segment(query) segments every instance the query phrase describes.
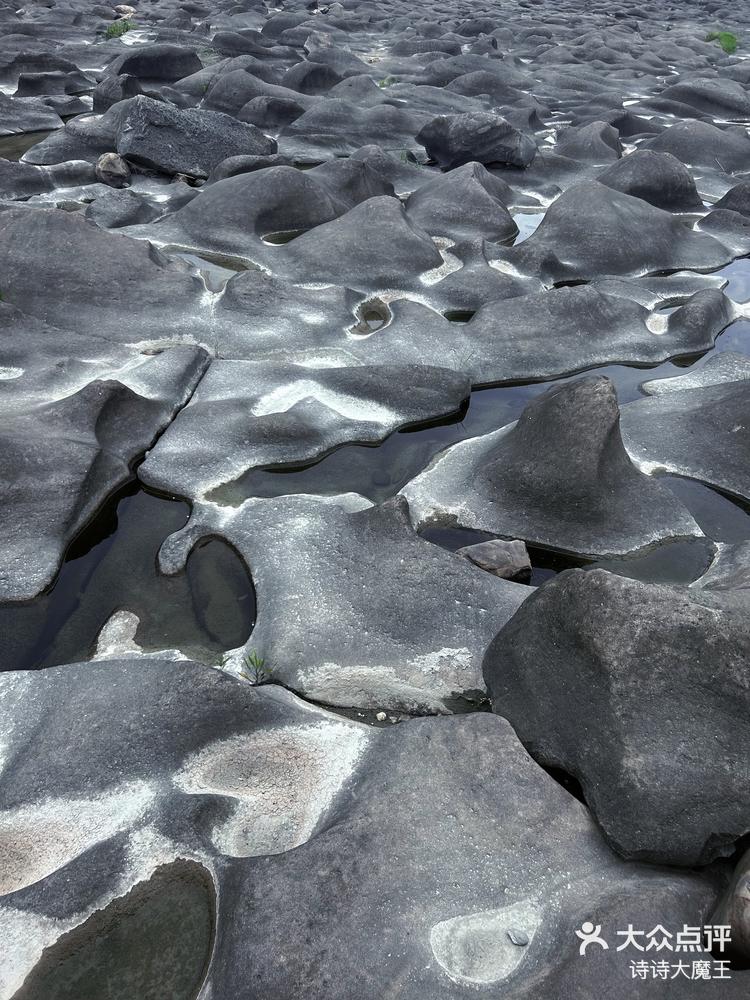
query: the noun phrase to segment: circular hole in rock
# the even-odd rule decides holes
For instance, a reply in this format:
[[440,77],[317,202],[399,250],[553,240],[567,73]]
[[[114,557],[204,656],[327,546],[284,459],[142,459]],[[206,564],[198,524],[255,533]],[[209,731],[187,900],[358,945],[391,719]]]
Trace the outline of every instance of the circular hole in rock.
[[212,951],[215,923],[215,894],[212,880],[204,867],[194,862],[180,860],[157,868],[149,879],[139,883],[126,894],[90,916],[84,923],[64,934],[45,951],[15,996],[15,1000],[163,1000],[195,1000],[204,981]]
[[372,298],[361,303],[357,306],[356,315],[359,322],[350,328],[350,333],[354,335],[367,336],[381,329],[389,323],[392,317],[388,306],[380,298]]

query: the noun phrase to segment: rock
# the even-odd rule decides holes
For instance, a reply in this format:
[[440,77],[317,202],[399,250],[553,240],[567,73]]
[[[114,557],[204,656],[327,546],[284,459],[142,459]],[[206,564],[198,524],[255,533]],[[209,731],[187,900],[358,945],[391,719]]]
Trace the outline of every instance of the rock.
[[121,101],[131,98],[143,93],[138,79],[134,76],[123,74],[119,75],[105,75],[99,82],[93,92],[93,112],[102,113]]
[[[523,273],[539,273],[547,284],[605,276],[636,275],[684,269],[711,270],[732,259],[733,253],[711,236],[688,229],[679,219],[639,198],[613,190],[598,182],[585,182],[569,188],[549,207],[542,223],[532,235],[518,246],[503,250],[503,258]],[[649,232],[648,240],[643,239],[643,232]]]
[[94,167],[85,161],[73,161],[49,167],[37,166],[20,161],[0,160],[0,195],[5,199],[24,199],[60,188],[93,184],[96,180]]
[[84,217],[104,229],[120,228],[129,225],[151,221],[159,215],[159,210],[130,190],[117,190],[113,189],[99,195],[85,208]]
[[746,964],[750,958],[750,851],[746,851],[738,862],[733,881],[723,895],[711,917],[711,922],[716,925],[731,927],[731,946],[729,950],[730,957]]
[[146,359],[118,379],[92,381],[74,395],[39,406],[14,407],[3,414],[0,480],[4,486],[0,517],[0,529],[7,540],[0,553],[0,600],[29,600],[52,582],[68,544],[113,491],[129,479],[131,463],[141,456],[190,395],[206,363],[205,353],[195,348],[177,348],[154,358]]
[[750,384],[746,379],[665,393],[628,404],[622,409],[622,431],[626,448],[637,465],[652,472],[657,470],[693,478],[745,499],[750,499],[750,469],[746,463],[750,443]]
[[128,187],[131,181],[131,171],[126,161],[118,154],[110,152],[99,157],[96,164],[96,178],[102,183],[114,188],[123,188]]
[[[303,979],[308,1000],[362,1000],[378,995],[384,981],[403,976],[402,1000],[455,999],[510,985],[531,1000],[553,995],[583,997],[592,978],[609,993],[619,988],[623,971],[608,953],[590,947],[583,961],[573,929],[594,914],[615,948],[615,928],[694,925],[714,902],[717,884],[711,876],[623,863],[608,849],[586,809],[529,759],[507,722],[485,712],[451,719],[419,719],[384,728],[366,727],[300,701],[276,685],[253,686],[198,663],[132,656],[0,676],[0,733],[5,749],[0,791],[3,832],[16,847],[3,872],[0,926],[8,948],[1,972],[3,993],[20,997],[103,996],[113,975],[123,990],[241,998],[251,994],[293,1000]],[[723,999],[740,1000],[745,986],[741,972],[722,985]],[[666,997],[701,997],[706,983],[686,983],[680,995],[665,986]],[[628,996],[646,1000],[652,984],[634,979]],[[329,934],[310,933],[313,913],[325,913]],[[400,886],[384,912],[384,885]]]
[[730,189],[724,196],[715,203],[714,208],[737,212],[744,216],[750,216],[750,181],[743,181]]
[[132,162],[169,174],[183,173],[198,177],[207,177],[211,170],[227,157],[235,155],[268,155],[276,152],[276,143],[250,124],[240,123],[228,116],[215,112],[192,109],[180,110],[143,96],[134,97],[120,124],[117,140],[117,152]]
[[[299,495],[247,500],[235,509],[197,503],[187,527],[166,540],[159,557],[161,569],[171,575],[181,570],[191,549],[203,537],[222,537],[239,552],[252,571],[257,595],[257,618],[246,652],[258,651],[274,668],[274,679],[309,698],[330,705],[405,712],[451,712],[456,706],[483,698],[479,663],[488,643],[530,592],[528,588],[497,578],[472,566],[467,560],[419,538],[410,525],[406,503],[399,498],[376,506],[360,495],[325,496]],[[232,661],[241,664],[241,649]]]
[[440,116],[425,125],[417,134],[417,141],[424,146],[429,157],[437,162],[443,170],[449,170],[474,161],[485,164],[503,164],[523,168],[530,164],[536,154],[536,145],[533,138],[520,132],[499,116],[483,112],[474,112],[465,114]]
[[464,547],[457,550],[458,554],[463,555],[482,569],[502,578],[527,583],[531,576],[531,564],[525,544],[520,540],[505,541],[496,539]]
[[313,368],[262,361],[215,360],[188,404],[157,443],[140,469],[141,480],[166,492],[198,498],[258,467],[305,464],[347,442],[378,442],[398,428],[457,411],[471,391],[468,378],[437,367],[368,366]]
[[708,122],[696,121],[683,121],[670,126],[654,138],[646,141],[640,148],[650,149],[670,153],[690,167],[700,167],[714,172],[718,171],[730,173],[747,169],[748,155],[750,155],[750,140],[744,130],[736,129],[723,130]]
[[619,160],[622,155],[622,147],[617,129],[605,122],[593,122],[580,128],[568,127],[560,133],[555,148],[557,154],[576,160],[604,163]]
[[687,168],[675,157],[668,153],[661,153],[648,149],[639,149],[609,167],[595,178],[599,183],[628,195],[640,198],[658,208],[674,212],[703,211],[703,205],[692,176]]
[[115,58],[106,68],[107,73],[115,76],[128,75],[141,80],[158,81],[177,81],[201,70],[203,65],[193,48],[169,44],[152,44],[135,47]]
[[547,390],[527,405],[518,422],[491,433],[456,444],[438,455],[429,467],[403,488],[415,525],[450,524],[587,556],[627,554],[671,538],[701,535],[698,525],[667,489],[637,471],[626,454],[619,431],[619,412],[614,387],[607,377],[591,376]]
[[518,234],[518,228],[506,207],[507,187],[503,181],[493,176],[480,163],[467,163],[419,187],[406,201],[407,216],[420,228],[434,236],[446,236],[457,241],[478,236],[498,242],[508,242]]
[[[229,177],[208,185],[200,197],[141,234],[159,242],[203,249],[219,254],[261,260],[268,250],[261,238],[274,233],[292,233],[313,228],[338,216],[346,210],[346,206],[327,189],[303,172],[288,166],[274,166],[269,168]],[[274,245],[272,252],[278,256],[279,247]]]
[[683,375],[645,381],[640,388],[649,395],[657,395],[691,389],[750,379],[750,358],[738,353],[726,351],[708,357],[702,366],[694,366]]
[[694,79],[687,81],[681,81],[662,90],[660,97],[687,105],[701,112],[727,120],[744,121],[750,116],[750,100],[745,87],[738,83],[727,79]]
[[750,639],[746,602],[741,607],[698,591],[640,583],[601,570],[564,572],[533,593],[488,649],[483,668],[494,710],[509,720],[525,745],[542,764],[562,769],[580,780],[586,801],[613,845],[624,857],[690,867],[731,853],[733,843],[749,828],[750,781],[743,763],[750,751],[750,726],[747,722]]

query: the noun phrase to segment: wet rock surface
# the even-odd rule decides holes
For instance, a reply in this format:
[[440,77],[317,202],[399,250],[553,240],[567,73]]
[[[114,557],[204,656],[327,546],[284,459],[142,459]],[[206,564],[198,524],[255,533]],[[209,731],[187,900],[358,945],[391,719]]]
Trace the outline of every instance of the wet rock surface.
[[[0,856],[1,998],[352,1000],[465,998],[746,997],[748,983],[747,838],[750,827],[747,604],[750,586],[750,17],[742,5],[685,0],[649,6],[540,0],[217,3],[159,1],[109,6],[36,0],[0,7]],[[617,952],[617,930],[729,925],[733,947],[681,955],[666,946]],[[610,943],[578,951],[588,924]]]
[[[415,720],[380,731],[312,707],[275,685],[253,686],[190,661],[131,658],[52,668],[40,674],[6,672],[0,677],[4,728],[13,722],[13,737],[6,747],[0,830],[13,849],[4,870],[0,924],[11,953],[2,970],[2,991],[16,996],[66,996],[101,983],[103,964],[119,973],[107,996],[154,995],[151,976],[175,996],[191,996],[201,986],[216,996],[247,997],[267,993],[292,1000],[304,978],[310,997],[351,996],[373,996],[384,977],[401,976],[404,996],[472,997],[478,988],[512,989],[521,996],[540,998],[552,987],[578,996],[590,975],[616,977],[601,951],[581,964],[573,928],[589,906],[610,926],[621,920],[697,922],[716,892],[716,876],[627,864],[610,851],[587,810],[531,760],[508,723],[490,714]],[[87,724],[104,699],[119,725],[113,734]],[[398,887],[386,912],[379,903],[387,870]],[[359,951],[354,955],[344,926],[354,919],[362,931]],[[310,920],[323,911],[332,934],[310,936]],[[58,752],[61,745],[75,745],[75,767]],[[39,794],[54,779],[54,797]],[[33,842],[24,836],[30,825],[38,831]],[[426,767],[433,776],[429,784],[419,778]],[[725,996],[741,996],[732,982]],[[632,996],[650,995],[636,984]]]

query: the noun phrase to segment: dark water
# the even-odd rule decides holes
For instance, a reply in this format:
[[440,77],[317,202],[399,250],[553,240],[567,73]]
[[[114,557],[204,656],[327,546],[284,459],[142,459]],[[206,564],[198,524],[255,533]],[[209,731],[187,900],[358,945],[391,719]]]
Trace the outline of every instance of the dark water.
[[124,608],[141,618],[135,640],[147,650],[177,648],[207,662],[217,662],[222,651],[245,643],[255,619],[255,596],[251,580],[239,556],[223,540],[208,540],[193,550],[184,573],[165,578],[157,569],[156,556],[163,539],[186,524],[190,506],[146,492],[135,479],[116,494],[71,545],[62,568],[51,590],[29,602],[0,605],[0,631],[4,636],[5,668],[26,669],[86,659],[94,652],[97,635],[112,613]]
[[50,135],[52,131],[37,131],[35,132],[29,132],[0,137],[0,158],[17,161],[21,159],[25,152],[33,146],[39,143]]
[[206,870],[198,863],[181,860],[157,869],[148,881],[139,883],[128,893],[94,914],[78,927],[63,935],[44,952],[22,987],[15,995],[16,1000],[183,1000],[195,1000],[205,978],[211,953],[215,922],[215,894],[212,880]]

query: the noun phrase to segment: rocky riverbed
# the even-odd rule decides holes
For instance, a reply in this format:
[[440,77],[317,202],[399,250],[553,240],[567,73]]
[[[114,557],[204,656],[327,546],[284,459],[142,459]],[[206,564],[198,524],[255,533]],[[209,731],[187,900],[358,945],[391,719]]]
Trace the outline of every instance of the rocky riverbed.
[[310,0],[134,0],[133,6],[45,0],[0,3],[0,940],[0,1000],[741,1000],[750,987],[750,7],[725,1],[547,0]]

